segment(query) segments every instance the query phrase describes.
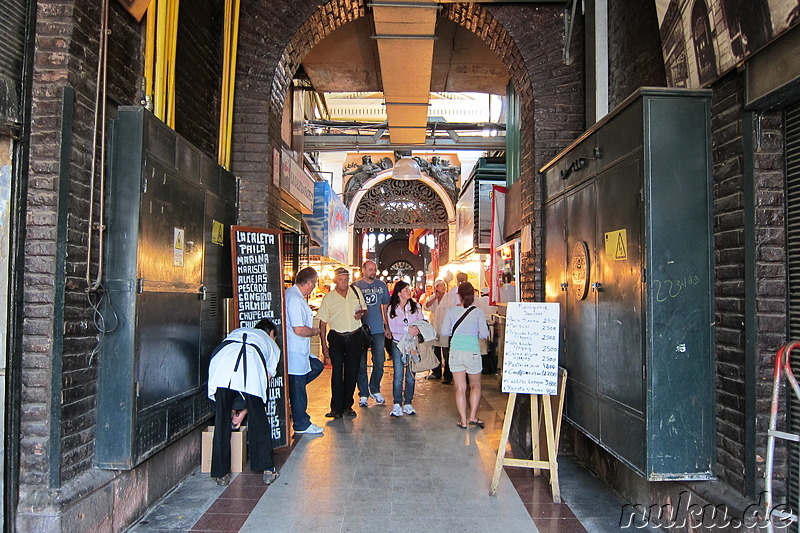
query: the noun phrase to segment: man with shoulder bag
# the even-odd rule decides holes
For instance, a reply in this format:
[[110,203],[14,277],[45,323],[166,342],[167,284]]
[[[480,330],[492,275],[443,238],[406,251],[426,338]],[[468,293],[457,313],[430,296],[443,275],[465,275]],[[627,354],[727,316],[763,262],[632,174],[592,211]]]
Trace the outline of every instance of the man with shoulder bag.
[[321,348],[326,362],[332,364],[330,411],[324,416],[337,419],[345,415],[356,418],[357,414],[352,408],[358,370],[362,354],[365,350],[361,334],[361,319],[367,312],[364,303],[364,297],[359,288],[350,285],[350,272],[344,267],[335,269],[334,288],[323,298],[316,316],[319,318]]

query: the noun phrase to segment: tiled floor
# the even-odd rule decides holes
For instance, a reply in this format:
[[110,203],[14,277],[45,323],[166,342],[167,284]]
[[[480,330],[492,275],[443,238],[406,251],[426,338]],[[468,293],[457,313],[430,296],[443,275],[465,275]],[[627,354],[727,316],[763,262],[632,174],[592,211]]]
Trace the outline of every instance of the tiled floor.
[[294,441],[292,448],[276,452],[276,461],[282,476],[270,487],[263,486],[261,475],[247,472],[237,475],[228,487],[218,487],[207,474],[194,473],[135,526],[131,532],[226,532],[337,531],[346,532],[509,531],[573,533],[619,531],[619,511],[626,502],[567,457],[559,457],[560,481],[564,503],[553,503],[547,481],[526,468],[506,467],[495,498],[488,495],[507,397],[499,392],[495,376],[483,376],[483,389],[479,415],[486,423],[486,428],[459,429],[452,386],[418,377],[414,402],[417,416],[388,417],[391,406],[391,369],[387,366],[382,389],[388,404],[357,408],[357,419],[325,420],[329,397],[329,370],[309,386],[311,420],[325,428],[324,436],[305,436]]

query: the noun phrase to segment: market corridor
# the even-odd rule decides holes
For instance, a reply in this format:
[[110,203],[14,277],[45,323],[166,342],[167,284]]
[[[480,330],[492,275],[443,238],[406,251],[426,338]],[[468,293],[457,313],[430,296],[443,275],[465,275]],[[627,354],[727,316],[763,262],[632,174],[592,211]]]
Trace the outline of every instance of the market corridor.
[[[228,487],[218,487],[207,474],[195,473],[132,528],[132,532],[337,532],[484,532],[489,531],[559,533],[619,531],[620,509],[626,503],[595,478],[566,457],[560,458],[562,495],[566,503],[553,505],[547,483],[527,469],[506,467],[495,499],[488,494],[507,398],[497,390],[497,376],[484,376],[479,415],[487,427],[464,430],[456,426],[457,416],[452,386],[418,376],[413,404],[418,415],[390,418],[391,402],[380,406],[371,401],[368,408],[357,408],[358,417],[330,420],[323,417],[328,408],[330,370],[309,386],[311,420],[325,427],[324,436],[302,436],[291,449],[276,453],[276,461],[282,476],[270,487],[263,486],[260,474],[240,473]],[[388,366],[383,385],[385,395],[390,398],[392,371]]]

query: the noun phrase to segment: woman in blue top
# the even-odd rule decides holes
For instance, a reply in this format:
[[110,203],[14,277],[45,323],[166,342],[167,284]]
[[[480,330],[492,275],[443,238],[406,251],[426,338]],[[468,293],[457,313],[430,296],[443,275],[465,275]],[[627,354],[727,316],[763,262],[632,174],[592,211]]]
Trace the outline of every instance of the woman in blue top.
[[[460,417],[457,425],[465,430],[470,424],[482,428],[485,423],[476,417],[481,394],[481,382],[482,362],[478,338],[488,338],[489,332],[484,311],[473,306],[475,288],[468,282],[462,282],[458,287],[458,293],[462,305],[449,308],[442,323],[441,334],[450,337],[450,358],[449,362],[455,386],[455,398]],[[467,418],[467,378],[469,383],[469,403],[470,407],[469,418]]]
[[390,416],[397,417],[416,414],[412,404],[415,386],[415,377],[408,360],[404,361],[398,343],[406,333],[413,335],[419,335],[418,327],[411,325],[416,321],[424,319],[422,307],[413,300],[409,284],[404,281],[398,281],[395,285],[388,306],[387,319],[392,341],[392,357],[394,370],[393,385],[394,406]]

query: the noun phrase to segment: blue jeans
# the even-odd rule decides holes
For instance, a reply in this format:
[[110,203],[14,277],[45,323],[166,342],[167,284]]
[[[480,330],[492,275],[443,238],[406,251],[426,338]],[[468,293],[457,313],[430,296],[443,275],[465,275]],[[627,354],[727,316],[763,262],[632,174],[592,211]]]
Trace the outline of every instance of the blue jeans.
[[[393,399],[395,404],[407,405],[412,403],[415,386],[415,376],[409,365],[402,362],[402,355],[398,347],[397,341],[392,340],[392,356],[394,372],[393,383]],[[405,381],[405,391],[403,386]]]
[[357,381],[358,389],[360,397],[366,397],[380,393],[381,382],[384,374],[385,348],[386,335],[382,332],[376,334],[372,334],[372,343],[371,347],[372,359],[372,371],[369,380],[367,378],[367,355],[365,350],[360,363]]
[[294,431],[304,431],[310,426],[310,417],[307,413],[308,400],[306,386],[321,374],[324,368],[323,362],[316,357],[309,357],[311,369],[306,375],[288,375],[289,395]]

